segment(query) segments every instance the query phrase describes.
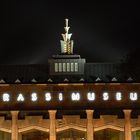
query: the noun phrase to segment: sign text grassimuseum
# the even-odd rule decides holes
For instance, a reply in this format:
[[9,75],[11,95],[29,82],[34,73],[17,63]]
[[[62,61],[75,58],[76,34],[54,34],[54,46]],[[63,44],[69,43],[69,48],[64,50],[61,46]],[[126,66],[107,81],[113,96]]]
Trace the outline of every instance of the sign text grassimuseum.
[[73,109],[78,108],[83,109],[90,108],[94,109],[95,108],[140,108],[140,84],[136,83],[131,84],[123,83],[110,83],[82,84],[78,83],[80,84],[1,84],[0,87],[0,110],[15,110],[19,109],[21,110],[36,109],[40,110],[49,109]]

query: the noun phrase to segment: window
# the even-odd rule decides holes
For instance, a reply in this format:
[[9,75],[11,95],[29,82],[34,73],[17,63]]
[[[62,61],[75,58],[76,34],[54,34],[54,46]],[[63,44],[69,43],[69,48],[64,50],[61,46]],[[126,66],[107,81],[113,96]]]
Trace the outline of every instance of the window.
[[75,71],[74,70],[74,63],[71,63],[71,72]]
[[67,72],[71,71],[70,70],[70,63],[67,63]]
[[66,63],[63,63],[63,72],[66,72]]
[[75,72],[78,72],[78,63],[75,63]]
[[55,140],[86,140],[86,133],[85,132],[73,129],[67,129],[69,130],[65,130],[57,133],[57,139]]
[[62,72],[62,63],[59,63],[59,72]]
[[105,129],[97,131],[94,133],[94,139],[97,140],[124,140],[124,132],[118,131],[119,130],[109,129]]
[[58,72],[58,63],[56,63],[54,64],[55,70],[55,72]]

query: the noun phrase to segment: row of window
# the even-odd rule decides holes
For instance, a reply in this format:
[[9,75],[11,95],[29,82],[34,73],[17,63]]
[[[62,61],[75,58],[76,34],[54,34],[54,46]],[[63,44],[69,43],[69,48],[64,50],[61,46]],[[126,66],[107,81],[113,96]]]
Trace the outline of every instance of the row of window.
[[78,63],[54,63],[54,68],[55,72],[78,72],[79,68]]

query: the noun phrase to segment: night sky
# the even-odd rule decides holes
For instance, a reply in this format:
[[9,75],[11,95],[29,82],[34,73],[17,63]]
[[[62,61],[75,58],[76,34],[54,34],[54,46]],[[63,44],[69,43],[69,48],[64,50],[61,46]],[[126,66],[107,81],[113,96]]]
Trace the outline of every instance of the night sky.
[[47,59],[51,57],[51,55],[60,53],[60,45],[61,33],[64,33],[64,19],[69,17],[69,25],[71,26],[70,30],[73,34],[72,38],[74,41],[74,53],[79,54],[83,57],[87,59],[87,62],[119,62],[126,59],[129,56],[136,56],[138,53],[137,59],[140,59],[139,51],[140,53],[139,32],[139,20],[140,20],[138,3],[134,1],[128,2],[119,1],[113,2],[115,1],[110,2],[104,1],[105,2],[82,0],[77,1],[69,0],[65,0],[65,2],[57,0],[56,1],[38,0],[12,0],[9,2],[5,1],[4,8],[4,31],[5,32],[1,31],[2,35],[0,49],[0,64],[47,64]]

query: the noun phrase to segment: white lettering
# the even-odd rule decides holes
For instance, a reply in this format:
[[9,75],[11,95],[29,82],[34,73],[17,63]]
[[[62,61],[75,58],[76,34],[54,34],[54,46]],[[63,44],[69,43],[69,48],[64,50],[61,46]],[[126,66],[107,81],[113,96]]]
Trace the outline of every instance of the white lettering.
[[135,101],[138,99],[138,96],[136,92],[130,92],[130,100]]
[[48,91],[48,93],[45,93],[45,99],[46,101],[50,101],[51,99],[51,95]]
[[60,102],[61,101],[63,100],[63,94],[61,93],[59,93],[58,97]]
[[[117,92],[111,95],[114,96],[114,101],[120,101],[124,100],[126,103],[126,100],[124,98],[129,98],[130,101],[136,101],[140,98],[139,97],[138,93],[134,91],[130,92],[126,95],[125,94],[123,98],[123,94],[123,93],[119,91],[115,91]],[[8,102],[12,100],[14,100],[13,98],[15,97],[15,100],[18,102],[23,102],[27,99],[26,98],[25,94],[20,93],[16,94],[11,100],[11,94],[7,92],[3,92],[1,96],[1,100],[4,102]],[[60,102],[64,101],[66,95],[64,94],[63,96],[63,92],[59,92],[53,96],[55,96],[53,99],[52,93],[48,92],[44,93],[46,94],[42,94],[44,95],[44,100],[47,101],[53,101],[51,100],[62,101]],[[91,101],[95,101],[97,97],[98,100],[100,100],[99,95],[94,92],[90,91],[86,93],[86,98],[85,96],[86,99],[84,100]],[[84,97],[84,96],[79,93],[81,92],[74,92],[70,93],[71,102],[72,101],[80,101],[81,98]],[[36,101],[41,98],[39,98],[39,94],[36,93],[36,92],[32,92],[34,93],[31,93],[30,98],[31,101],[36,102]],[[103,92],[101,96],[102,96],[102,100],[106,101],[110,100],[110,94],[112,93],[107,92]],[[111,97],[111,101],[113,100]],[[128,96],[128,97],[125,96],[129,95]]]
[[76,101],[80,100],[80,93],[78,91],[77,93],[73,92],[71,96],[71,97],[73,101]]
[[120,101],[121,99],[122,101],[122,93],[120,92],[116,92],[116,100]]
[[33,102],[37,101],[38,97],[37,98],[37,93],[32,93],[31,95],[31,99]]
[[94,101],[95,99],[95,93],[93,92],[88,92],[87,95],[87,99],[90,101]]
[[17,101],[24,101],[24,97],[23,94],[20,93],[17,98]]
[[105,100],[105,101],[109,99],[109,95],[108,92],[104,92],[103,95],[103,100]]
[[10,100],[10,95],[8,93],[4,93],[2,97],[3,101],[5,102],[9,102]]

